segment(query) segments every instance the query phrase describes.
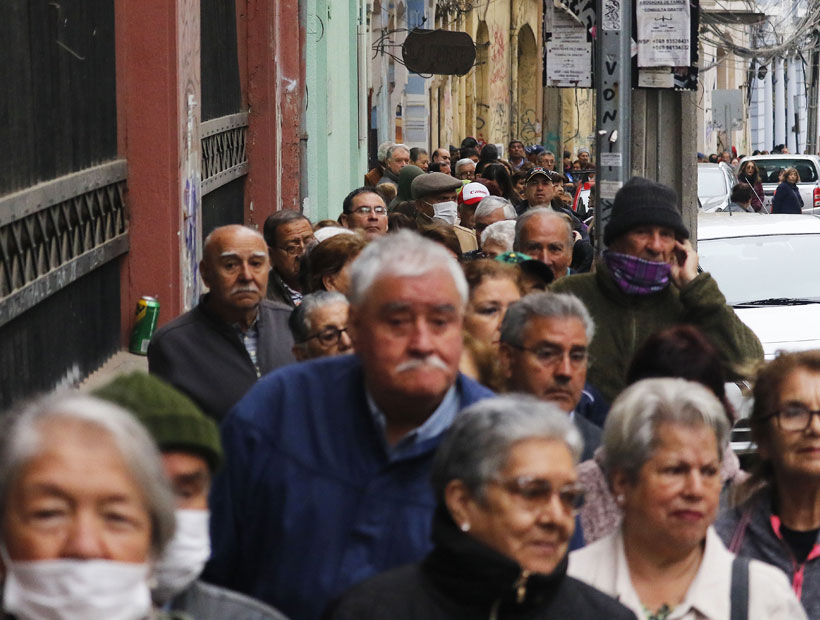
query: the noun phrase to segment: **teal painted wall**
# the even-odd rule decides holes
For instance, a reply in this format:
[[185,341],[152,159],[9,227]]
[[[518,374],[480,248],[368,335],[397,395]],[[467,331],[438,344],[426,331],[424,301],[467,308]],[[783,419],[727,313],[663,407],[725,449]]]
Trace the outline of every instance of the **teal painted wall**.
[[306,23],[305,64],[307,92],[304,122],[307,138],[305,155],[307,167],[307,195],[304,204],[305,212],[314,222],[323,219],[336,219],[340,212],[343,199],[353,189],[361,185],[366,168],[366,140],[360,146],[358,138],[358,80],[357,29],[359,18],[359,0],[306,0]]

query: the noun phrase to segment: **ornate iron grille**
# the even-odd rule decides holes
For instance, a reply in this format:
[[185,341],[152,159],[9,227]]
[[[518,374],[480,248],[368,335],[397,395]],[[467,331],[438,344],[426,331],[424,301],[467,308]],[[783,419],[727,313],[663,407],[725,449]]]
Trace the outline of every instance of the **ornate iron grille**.
[[7,196],[0,199],[0,326],[44,299],[128,249],[127,222],[124,199],[127,170],[125,160],[118,160],[50,181]]
[[248,113],[239,113],[233,115],[225,116],[202,123],[201,129],[202,176],[201,191],[204,195],[233,180],[247,174],[248,162],[245,148],[248,122]]

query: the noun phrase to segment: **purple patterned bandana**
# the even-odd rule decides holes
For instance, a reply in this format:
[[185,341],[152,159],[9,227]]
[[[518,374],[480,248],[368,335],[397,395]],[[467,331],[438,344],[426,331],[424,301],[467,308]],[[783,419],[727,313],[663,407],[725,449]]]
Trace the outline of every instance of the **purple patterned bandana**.
[[646,295],[661,291],[669,285],[671,266],[667,263],[650,261],[629,255],[613,252],[608,250],[603,253],[604,260],[619,288],[626,294]]

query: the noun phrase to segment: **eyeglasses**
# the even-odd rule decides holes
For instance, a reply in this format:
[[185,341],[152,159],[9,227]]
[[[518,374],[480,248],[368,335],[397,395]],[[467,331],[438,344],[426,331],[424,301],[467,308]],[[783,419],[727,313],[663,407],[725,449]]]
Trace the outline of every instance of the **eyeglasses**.
[[777,417],[779,427],[783,430],[788,431],[802,431],[806,429],[811,425],[812,419],[815,415],[820,416],[820,410],[810,410],[807,406],[800,404],[790,404],[766,417]]
[[577,369],[581,368],[588,362],[589,358],[588,349],[576,348],[566,352],[562,349],[557,347],[547,346],[534,347],[530,348],[518,345],[506,343],[514,349],[528,352],[534,355],[539,364],[546,367],[555,365],[563,361],[566,355],[568,357],[572,368]]
[[362,206],[351,210],[350,213],[354,213],[363,216],[370,215],[372,212],[378,215],[385,215],[387,212],[387,208],[380,206],[373,207],[367,206]]
[[304,239],[300,239],[284,247],[277,246],[277,249],[286,252],[290,256],[296,256],[304,252],[309,247],[316,242],[316,238],[312,236],[306,240]]
[[567,512],[575,512],[583,506],[585,490],[580,483],[571,483],[556,489],[550,481],[545,479],[531,476],[523,476],[507,479],[490,479],[511,494],[520,498],[524,507],[532,511],[536,511],[540,509],[552,499],[554,493],[557,493],[562,505]]
[[305,341],[307,341],[315,338],[319,340],[320,344],[326,347],[332,346],[338,344],[340,341],[342,333],[347,332],[347,327],[340,328],[333,326],[329,326],[306,338]]

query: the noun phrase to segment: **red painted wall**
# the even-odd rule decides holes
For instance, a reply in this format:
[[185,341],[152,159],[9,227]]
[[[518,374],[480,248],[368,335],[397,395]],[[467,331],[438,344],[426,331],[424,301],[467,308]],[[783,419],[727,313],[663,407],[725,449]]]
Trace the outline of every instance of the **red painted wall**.
[[137,300],[143,295],[156,296],[161,302],[160,323],[166,322],[181,312],[180,244],[178,234],[181,223],[179,204],[180,165],[178,147],[180,131],[178,113],[176,3],[165,0],[116,0],[118,129],[120,153],[128,159],[128,189],[127,202],[129,214],[130,250],[122,262],[121,285],[123,342],[127,344]]
[[302,55],[304,32],[299,20],[298,0],[248,0],[244,24],[247,34],[247,100],[250,107],[247,147],[249,171],[246,187],[246,224],[261,228],[267,216],[279,209],[299,209],[301,119],[304,84],[304,64]]

